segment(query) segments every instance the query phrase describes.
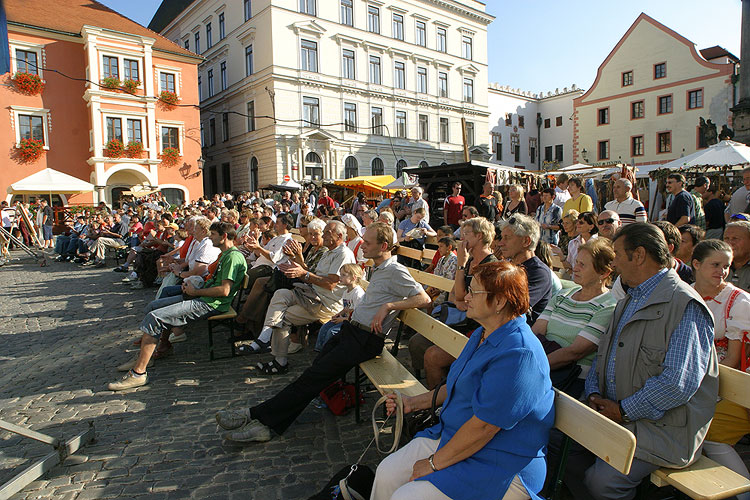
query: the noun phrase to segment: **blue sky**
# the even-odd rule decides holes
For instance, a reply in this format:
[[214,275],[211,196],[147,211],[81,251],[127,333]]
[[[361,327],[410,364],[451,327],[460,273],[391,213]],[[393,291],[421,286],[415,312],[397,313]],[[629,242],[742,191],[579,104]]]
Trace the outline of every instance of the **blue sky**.
[[[644,12],[697,44],[700,49],[718,44],[740,57],[741,0],[714,0],[710,2],[694,0],[668,0],[628,2],[609,0],[523,0],[519,1],[497,0],[485,0],[487,12],[497,17],[489,27],[488,46],[499,50],[489,49],[489,81],[540,93],[574,84],[586,89],[594,80],[597,68],[640,13]],[[159,5],[160,0],[99,0],[108,6],[146,26]]]

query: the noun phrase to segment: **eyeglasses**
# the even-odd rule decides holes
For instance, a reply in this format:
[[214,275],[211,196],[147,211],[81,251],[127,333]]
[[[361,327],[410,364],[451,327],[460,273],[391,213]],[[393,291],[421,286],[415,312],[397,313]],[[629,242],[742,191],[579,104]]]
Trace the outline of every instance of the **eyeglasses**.
[[599,226],[606,224],[613,224],[618,221],[620,220],[618,219],[608,218],[606,219],[602,219],[597,222]]
[[483,294],[488,294],[492,292],[490,292],[486,290],[474,290],[470,285],[468,288],[468,293],[472,295]]
[[739,213],[738,214],[734,214],[730,216],[730,220],[736,220],[749,221],[748,217],[746,215]]
[[519,222],[517,218],[515,217],[511,217],[508,221],[509,224],[512,225],[517,224],[515,223]]

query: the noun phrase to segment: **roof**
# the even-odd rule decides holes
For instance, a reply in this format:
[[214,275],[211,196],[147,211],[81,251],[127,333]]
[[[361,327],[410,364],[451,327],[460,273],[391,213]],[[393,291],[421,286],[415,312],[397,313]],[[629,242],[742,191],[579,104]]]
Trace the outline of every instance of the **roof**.
[[7,18],[9,25],[15,23],[44,29],[48,29],[80,36],[83,25],[88,25],[151,38],[155,38],[154,49],[195,58],[199,56],[162,36],[135,22],[102,4],[94,0],[4,0]]
[[181,13],[195,0],[163,0],[155,13],[148,26],[148,28],[156,32],[160,32],[165,28]]
[[739,58],[735,56],[727,50],[717,45],[699,51],[702,56],[707,60],[710,60],[726,56],[735,62],[740,62]]

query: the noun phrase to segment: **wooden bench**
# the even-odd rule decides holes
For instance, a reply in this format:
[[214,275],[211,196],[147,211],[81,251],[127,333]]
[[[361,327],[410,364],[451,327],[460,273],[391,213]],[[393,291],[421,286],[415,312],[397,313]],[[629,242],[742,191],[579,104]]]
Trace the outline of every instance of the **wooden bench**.
[[232,304],[227,312],[212,316],[207,319],[209,347],[209,357],[211,361],[223,358],[215,358],[213,338],[214,328],[222,325],[227,327],[229,332],[229,340],[231,351],[231,357],[236,357],[234,329],[234,320],[238,315],[235,309],[239,309],[240,302],[243,291],[247,289],[249,282],[249,277],[245,274],[242,285],[237,291],[232,299]]
[[[671,486],[693,499],[724,499],[750,490],[750,480],[719,464],[705,456],[701,455],[696,462],[685,468],[679,469],[662,468],[651,474],[651,482],[660,487],[665,486]],[[721,365],[719,365],[719,395],[724,399],[746,408],[750,408],[750,374]]]
[[412,268],[408,268],[412,277],[420,284],[433,287],[445,291],[450,292],[454,285],[454,281],[446,278]]

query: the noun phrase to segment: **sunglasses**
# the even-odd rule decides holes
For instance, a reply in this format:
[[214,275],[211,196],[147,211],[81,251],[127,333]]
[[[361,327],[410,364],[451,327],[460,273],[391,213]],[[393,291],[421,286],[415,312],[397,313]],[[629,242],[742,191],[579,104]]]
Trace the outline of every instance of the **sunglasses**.
[[746,215],[739,213],[741,214],[734,214],[730,216],[730,220],[736,220],[749,221],[748,217]]
[[600,220],[597,222],[599,226],[606,224],[613,224],[618,221],[618,219],[608,218]]

